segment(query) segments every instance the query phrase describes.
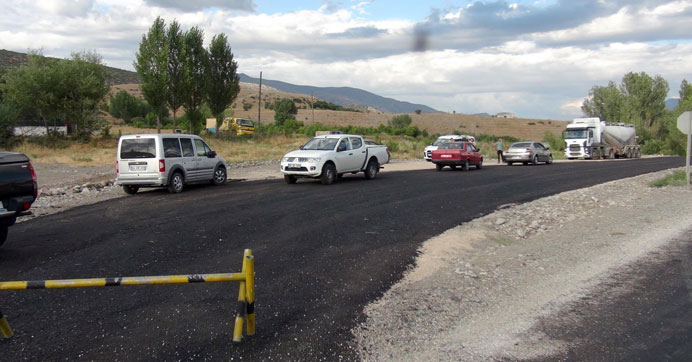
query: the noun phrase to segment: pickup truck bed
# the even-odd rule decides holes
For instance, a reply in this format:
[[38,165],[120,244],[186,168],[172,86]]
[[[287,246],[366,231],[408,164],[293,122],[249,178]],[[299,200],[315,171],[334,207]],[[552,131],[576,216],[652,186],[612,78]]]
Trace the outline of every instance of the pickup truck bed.
[[36,198],[38,189],[37,184],[36,175],[28,157],[24,154],[7,152],[0,152],[0,246],[6,240],[8,227],[15,223],[16,217],[27,211]]

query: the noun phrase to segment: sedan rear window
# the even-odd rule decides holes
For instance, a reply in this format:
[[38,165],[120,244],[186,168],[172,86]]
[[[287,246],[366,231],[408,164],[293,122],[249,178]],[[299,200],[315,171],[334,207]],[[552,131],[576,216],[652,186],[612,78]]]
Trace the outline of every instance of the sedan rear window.
[[141,139],[128,139],[122,140],[121,147],[120,159],[145,158],[156,158],[155,143],[155,138],[143,138]]
[[525,142],[523,143],[518,143],[512,144],[510,148],[529,148],[531,147],[531,143]]

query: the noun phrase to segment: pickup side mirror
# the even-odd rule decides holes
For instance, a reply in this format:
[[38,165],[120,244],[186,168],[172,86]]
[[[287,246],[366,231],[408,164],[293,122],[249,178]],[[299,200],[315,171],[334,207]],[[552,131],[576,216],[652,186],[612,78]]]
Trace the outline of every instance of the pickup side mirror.
[[337,152],[342,152],[346,150],[348,148],[344,145],[339,145],[338,149],[337,147]]

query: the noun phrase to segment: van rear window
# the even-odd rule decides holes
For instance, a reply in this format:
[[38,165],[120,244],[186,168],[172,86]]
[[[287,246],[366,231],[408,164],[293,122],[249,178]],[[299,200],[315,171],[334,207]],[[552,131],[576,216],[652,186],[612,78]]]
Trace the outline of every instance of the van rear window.
[[155,143],[155,138],[143,138],[141,139],[128,139],[122,140],[121,147],[120,159],[145,158],[156,158]]

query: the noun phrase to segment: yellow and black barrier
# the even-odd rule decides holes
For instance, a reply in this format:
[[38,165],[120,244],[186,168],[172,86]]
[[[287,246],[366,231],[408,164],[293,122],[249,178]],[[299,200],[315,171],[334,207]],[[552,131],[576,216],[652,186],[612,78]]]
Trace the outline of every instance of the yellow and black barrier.
[[[204,274],[182,275],[154,276],[131,277],[99,278],[54,280],[22,281],[16,281],[0,282],[0,290],[17,290],[40,289],[71,288],[100,287],[141,285],[173,284],[225,282],[239,281],[240,285],[238,313],[236,317],[233,334],[233,342],[240,342],[242,338],[242,331],[245,317],[247,317],[246,334],[250,336],[255,334],[254,301],[254,258],[250,249],[245,249],[241,273],[233,273]],[[0,331],[5,338],[13,337],[13,331],[5,317],[0,310]]]

